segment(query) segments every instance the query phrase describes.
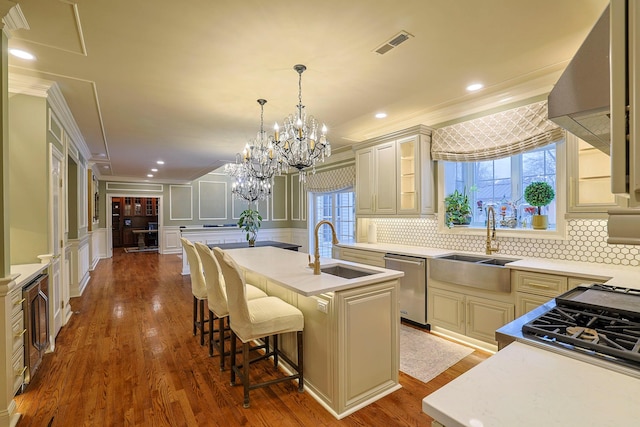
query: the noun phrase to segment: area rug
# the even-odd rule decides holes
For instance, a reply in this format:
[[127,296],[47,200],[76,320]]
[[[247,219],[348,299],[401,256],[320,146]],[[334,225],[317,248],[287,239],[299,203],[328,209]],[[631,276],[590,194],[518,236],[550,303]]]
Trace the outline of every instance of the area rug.
[[141,249],[137,247],[125,247],[124,249],[126,253],[130,253],[147,252],[158,252],[158,247],[148,247]]
[[441,338],[417,329],[401,324],[400,333],[400,370],[405,373],[425,383],[429,381],[459,361],[473,352],[473,349]]

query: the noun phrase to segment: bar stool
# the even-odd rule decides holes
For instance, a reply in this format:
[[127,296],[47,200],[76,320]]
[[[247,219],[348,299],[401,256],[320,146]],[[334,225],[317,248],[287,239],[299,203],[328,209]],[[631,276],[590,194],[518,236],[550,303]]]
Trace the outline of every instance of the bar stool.
[[[300,310],[276,297],[266,297],[247,301],[245,285],[242,274],[234,260],[219,248],[214,248],[213,252],[221,268],[225,280],[231,331],[231,386],[235,385],[236,374],[241,378],[244,389],[244,395],[243,408],[249,408],[249,391],[258,388],[286,381],[298,379],[298,391],[302,393],[304,389],[303,368],[303,339],[304,317]],[[277,369],[279,357],[283,359],[296,373],[264,382],[250,384],[249,371],[250,364],[273,356],[274,365]],[[296,332],[297,344],[297,364],[292,361],[278,347],[278,334]],[[252,360],[249,359],[250,342],[258,339],[266,338],[273,335],[273,346],[270,352],[268,347],[264,354]],[[241,340],[243,358],[242,365],[236,365],[236,337]]]
[[[204,303],[207,298],[207,290],[201,262],[194,245],[188,239],[181,237],[182,244],[186,254],[190,270],[191,286],[193,297],[193,335],[197,335],[197,330],[200,329],[200,345],[204,345],[205,325],[206,319],[204,318],[205,314]],[[198,321],[198,311],[200,315],[200,321]]]
[[[195,242],[195,247],[199,256],[204,269],[204,274],[208,296],[207,300],[209,311],[209,356],[214,356],[214,346],[220,354],[220,370],[224,370],[225,364],[225,356],[230,353],[224,351],[224,342],[226,338],[226,332],[230,331],[228,317],[229,315],[227,303],[227,298],[224,279],[217,261],[211,249],[206,245],[200,242]],[[253,285],[247,284],[246,289],[247,299],[251,300],[253,299],[267,297],[266,293]],[[215,319],[218,319],[218,329],[215,329],[214,324]],[[214,335],[218,331],[218,339],[216,340]],[[227,320],[227,326],[225,326],[225,317]]]

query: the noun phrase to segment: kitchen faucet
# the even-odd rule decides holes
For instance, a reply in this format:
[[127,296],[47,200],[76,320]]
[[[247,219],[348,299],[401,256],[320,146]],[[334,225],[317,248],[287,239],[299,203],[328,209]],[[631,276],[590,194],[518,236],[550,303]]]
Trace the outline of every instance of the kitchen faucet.
[[[487,224],[486,247],[486,254],[489,255],[499,250],[499,243],[496,239],[496,228],[495,211],[494,207],[490,205],[487,210]],[[496,247],[491,246],[493,241],[495,241]],[[489,229],[492,224],[492,231]]]
[[309,264],[310,267],[313,267],[314,271],[314,275],[320,275],[320,259],[318,237],[318,233],[319,229],[322,224],[328,224],[332,231],[332,242],[334,245],[339,243],[336,233],[334,225],[330,221],[326,220],[321,220],[316,224],[314,232],[315,237],[314,246],[315,251],[314,253],[315,259],[313,263],[311,261]]

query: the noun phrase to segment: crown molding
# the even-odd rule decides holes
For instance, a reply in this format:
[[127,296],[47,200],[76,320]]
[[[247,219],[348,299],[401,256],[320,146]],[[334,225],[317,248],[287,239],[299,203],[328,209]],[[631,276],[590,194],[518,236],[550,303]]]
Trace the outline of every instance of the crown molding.
[[23,94],[45,98],[48,96],[48,91],[55,83],[52,81],[14,73],[9,73],[8,78],[8,93]]
[[87,162],[91,157],[91,153],[87,146],[83,136],[75,120],[57,83],[54,82],[51,86],[48,92],[48,101],[64,128],[71,138],[71,143],[77,148]]
[[[5,7],[10,6],[10,8],[6,14],[2,13],[2,21],[4,24],[3,30],[12,31],[20,29],[25,29],[29,30],[30,27],[19,5],[14,2],[10,1],[0,1],[0,12],[1,14]],[[13,4],[13,6],[9,5]]]

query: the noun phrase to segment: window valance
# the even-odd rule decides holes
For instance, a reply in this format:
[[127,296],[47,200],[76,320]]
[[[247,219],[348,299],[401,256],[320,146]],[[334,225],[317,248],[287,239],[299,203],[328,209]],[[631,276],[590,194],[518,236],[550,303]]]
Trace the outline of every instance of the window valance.
[[437,129],[433,132],[431,153],[433,160],[441,160],[463,162],[499,159],[517,154],[558,141],[564,137],[564,130],[547,119],[547,101],[542,101],[535,103]]
[[308,174],[306,178],[306,190],[312,192],[332,192],[346,189],[355,185],[355,165],[354,164],[330,170],[317,172],[314,174]]

